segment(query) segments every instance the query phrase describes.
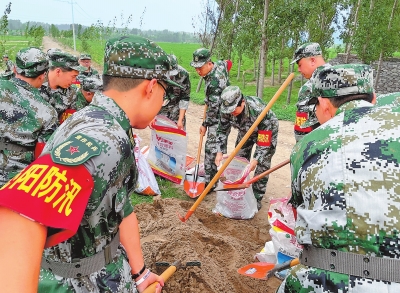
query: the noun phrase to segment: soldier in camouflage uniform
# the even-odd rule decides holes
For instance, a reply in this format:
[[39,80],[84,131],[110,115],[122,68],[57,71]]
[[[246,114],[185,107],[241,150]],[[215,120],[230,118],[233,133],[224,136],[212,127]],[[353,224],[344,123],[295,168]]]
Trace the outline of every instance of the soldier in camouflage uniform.
[[53,107],[43,100],[38,90],[45,78],[45,74],[48,69],[48,62],[45,54],[37,48],[32,47],[22,49],[17,53],[16,60],[16,77],[9,80],[0,80],[0,108],[1,112],[0,127],[1,136],[0,139],[0,186],[2,186],[27,166],[34,161],[34,157],[35,147],[40,145],[46,142],[57,127],[57,115]]
[[61,51],[58,49],[50,49],[47,53],[49,61],[48,81],[41,86],[40,90],[42,97],[52,105],[56,109],[60,123],[66,120],[72,113],[76,111],[75,101],[76,93],[76,89],[71,86],[80,72],[86,70],[86,67],[80,66],[77,57],[65,52]]
[[186,120],[185,115],[188,108],[190,98],[191,86],[188,71],[178,64],[177,59],[175,55],[170,55],[171,62],[172,66],[171,75],[171,79],[183,87],[183,89],[178,87],[168,86],[167,91],[167,97],[159,113],[159,114],[167,117],[176,123],[179,129],[185,129]]
[[76,111],[78,111],[90,104],[93,98],[93,96],[97,91],[102,90],[102,81],[101,79],[94,76],[90,77],[88,77],[83,80],[80,87],[80,90],[77,91],[77,94],[75,104]]
[[400,92],[394,92],[396,93],[383,94],[378,96],[376,100],[376,106],[396,106],[400,105]]
[[[294,128],[294,133],[296,141],[297,142],[305,135],[320,125],[312,110],[307,104],[310,98],[311,88],[311,80],[309,80],[299,89],[298,100],[295,107],[297,107],[296,118]],[[325,62],[322,56],[322,51],[318,43],[305,43],[295,50],[293,61],[290,64],[297,63],[298,65],[298,70],[305,78],[310,79],[314,71],[321,66],[329,66],[331,65]],[[307,124],[303,125],[306,122],[307,120]]]
[[291,155],[292,183],[292,197],[290,201],[297,210],[297,217],[295,231],[298,243],[305,245],[300,260],[302,264],[293,268],[276,292],[361,292],[365,293],[400,292],[399,264],[400,260],[399,237],[400,225],[398,218],[400,207],[399,189],[400,185],[400,107],[375,107],[370,103],[374,100],[372,70],[369,65],[355,64],[344,64],[324,69],[313,77],[312,94],[309,104],[314,106],[316,114],[321,126],[314,130],[295,145]]
[[[59,127],[47,144],[42,155],[19,176],[24,179],[34,173],[37,184],[33,183],[20,196],[32,201],[36,198],[35,207],[24,212],[26,216],[55,229],[48,228],[47,248],[42,259],[38,292],[137,292],[141,292],[154,282],[158,282],[156,293],[160,292],[164,283],[162,278],[146,269],[140,244],[139,226],[130,199],[130,194],[134,190],[138,173],[133,153],[134,142],[131,128],[144,129],[159,111],[165,97],[167,84],[179,86],[169,79],[170,62],[167,54],[156,44],[144,38],[136,36],[112,38],[106,43],[103,76],[103,92],[97,91],[91,104],[74,114]],[[0,191],[0,206],[5,205],[18,212],[22,212],[16,200],[19,194],[15,192],[23,183],[17,178]],[[67,238],[65,227],[77,220],[76,233],[66,241],[58,242]],[[79,215],[79,201],[88,195],[88,201]],[[62,220],[56,226],[54,217],[43,216],[53,211],[54,215]],[[42,180],[38,171],[31,171],[42,168],[47,169]],[[38,190],[47,195],[40,198],[33,196]],[[31,241],[34,245],[38,237],[32,237]],[[0,269],[5,266],[0,257]],[[41,210],[40,215],[34,215],[34,211]],[[52,193],[45,193],[48,187]],[[73,231],[75,227],[68,227]],[[0,246],[1,252],[5,248]]]
[[82,66],[87,68],[87,70],[81,71],[80,70],[79,74],[76,79],[81,85],[83,81],[86,77],[88,77],[94,76],[100,78],[99,74],[97,70],[91,67],[91,55],[87,53],[82,53],[81,55],[80,53],[79,64]]
[[[220,103],[221,105],[220,97],[223,90],[230,85],[227,69],[227,63],[221,60],[214,62],[211,61],[211,54],[210,50],[203,48],[199,48],[193,54],[193,60],[190,65],[194,67],[196,71],[205,81],[205,103],[208,107],[207,108],[206,117],[200,128],[200,134],[204,136],[207,131],[207,138],[205,144],[205,156],[204,160],[205,176],[205,183],[208,184],[218,171],[215,162],[217,152],[216,139],[216,132],[219,120]],[[211,191],[215,188],[215,184],[210,190]]]
[[[220,119],[218,124],[217,133],[217,149],[218,151],[215,162],[218,167],[224,155],[227,151],[227,140],[232,126],[238,130],[236,145],[239,143],[264,109],[266,105],[262,100],[257,97],[251,96],[244,96],[238,86],[228,86],[223,91],[221,97]],[[273,112],[270,109],[267,114],[247,140],[239,151],[237,156],[243,157],[250,161],[253,146],[256,145],[255,151],[252,159],[250,163],[252,171],[255,169],[255,175],[260,174],[270,169],[271,165],[271,160],[276,150],[279,124],[278,120]],[[268,175],[252,184],[253,193],[257,201],[257,206],[260,211],[261,208],[261,201],[265,193],[268,180]]]
[[4,62],[6,67],[5,72],[7,73],[12,72],[13,74],[14,64],[11,60],[10,61],[8,55],[6,54],[4,55],[3,56],[3,62]]

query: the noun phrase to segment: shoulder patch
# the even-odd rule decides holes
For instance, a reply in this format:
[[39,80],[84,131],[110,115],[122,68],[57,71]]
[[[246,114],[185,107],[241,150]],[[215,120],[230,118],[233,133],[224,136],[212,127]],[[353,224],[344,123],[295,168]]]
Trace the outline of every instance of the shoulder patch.
[[58,145],[52,150],[51,155],[53,162],[64,165],[68,165],[72,166],[76,165],[80,165],[85,162],[90,158],[99,155],[101,152],[101,147],[94,139],[87,136],[83,134],[77,133],[68,138],[67,140],[62,143]]

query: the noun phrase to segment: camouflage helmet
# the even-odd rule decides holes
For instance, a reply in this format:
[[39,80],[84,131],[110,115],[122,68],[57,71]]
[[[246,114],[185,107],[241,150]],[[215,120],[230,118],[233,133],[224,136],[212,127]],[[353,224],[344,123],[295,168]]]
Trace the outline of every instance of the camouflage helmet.
[[91,54],[85,53],[81,53],[83,54],[80,54],[79,60],[91,60]]
[[114,38],[107,41],[105,48],[104,61],[104,67],[103,74],[108,76],[119,77],[126,77],[136,79],[154,79],[161,80],[171,85],[181,88],[181,86],[169,79],[171,67],[170,60],[168,56],[156,43],[140,36],[124,36],[122,37]]
[[19,51],[16,56],[16,72],[23,75],[27,77],[33,78],[38,76],[42,74],[47,71],[49,66],[47,58],[45,53],[38,48],[34,47],[27,47],[29,48],[24,48]]
[[290,64],[297,62],[303,58],[322,55],[322,51],[320,45],[317,43],[305,43],[296,49],[292,62]]
[[81,66],[78,61],[78,58],[70,53],[64,52],[58,49],[52,48],[47,51],[47,55],[49,60],[49,66],[52,67],[56,67],[69,68],[78,71],[86,71],[88,67]]
[[201,67],[207,62],[211,60],[211,51],[205,48],[201,48],[194,51],[193,56],[193,61],[189,64],[193,67],[197,68]]
[[323,70],[315,72],[312,77],[312,86],[311,99],[308,104],[313,104],[318,97],[330,98],[351,95],[373,93],[373,73],[371,68],[369,65],[361,64],[342,64],[324,68]]
[[82,81],[81,85],[81,89],[88,92],[95,92],[103,89],[103,83],[101,79],[97,77],[91,76],[92,77],[87,77]]
[[228,114],[232,113],[238,106],[238,104],[242,97],[242,94],[239,87],[237,86],[229,86],[225,88],[221,94],[221,105],[220,109],[221,113]]
[[178,74],[179,73],[178,68],[178,61],[176,56],[172,54],[170,55],[169,56],[172,70],[171,68],[170,73],[170,75],[174,76]]

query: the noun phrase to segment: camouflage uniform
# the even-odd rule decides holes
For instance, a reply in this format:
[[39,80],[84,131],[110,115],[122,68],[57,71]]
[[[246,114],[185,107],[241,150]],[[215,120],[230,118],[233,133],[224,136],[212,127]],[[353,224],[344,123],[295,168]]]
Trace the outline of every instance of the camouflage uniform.
[[[100,92],[96,92],[92,103],[80,111],[75,113],[59,127],[52,138],[46,146],[44,153],[51,153],[53,160],[58,148],[62,148],[65,142],[82,143],[101,151],[83,163],[94,180],[94,188],[90,196],[84,215],[77,232],[73,237],[53,247],[46,249],[44,253],[44,260],[68,263],[91,256],[103,251],[105,247],[115,236],[123,219],[134,211],[130,201],[129,194],[136,185],[137,171],[133,154],[133,146],[134,142],[130,122],[126,114],[114,100]],[[105,54],[104,74],[116,77],[141,78],[150,79],[154,78],[170,83],[168,76],[169,63],[167,55],[155,44],[141,37],[124,37],[109,40],[106,45]],[[42,268],[40,275],[39,292],[76,292],[80,293],[93,292],[136,292],[135,284],[132,280],[131,269],[124,247],[119,245],[116,254],[112,256],[112,261],[101,269],[88,275],[71,278],[56,275],[48,269]],[[128,58],[121,59],[121,54],[131,50]],[[68,148],[59,153],[69,156]],[[136,53],[139,46],[142,54]],[[138,67],[133,67],[130,62],[134,62]],[[130,70],[121,70],[128,66]]]
[[[0,128],[1,133],[0,146],[1,151],[0,160],[0,185],[2,186],[17,174],[34,160],[34,152],[36,143],[41,142],[46,142],[57,127],[57,115],[55,111],[40,95],[39,91],[27,82],[17,78],[13,78],[10,80],[0,80],[0,107],[1,111]],[[48,63],[46,59],[46,55],[38,49],[32,48],[21,49],[17,54],[16,61],[16,69],[18,73],[23,75],[28,78],[34,78],[44,73],[48,68]]]
[[[294,133],[296,141],[297,142],[305,135],[320,125],[313,111],[313,107],[308,106],[307,104],[310,98],[311,89],[312,83],[309,79],[300,89],[298,95],[298,100],[296,104],[297,110],[296,114],[296,118],[294,128]],[[303,58],[322,55],[322,51],[318,43],[306,43],[297,48],[295,52],[293,60],[291,63],[292,64],[299,61]],[[320,67],[331,66],[330,64],[326,64]],[[302,125],[306,122],[307,120],[307,125]]]
[[96,92],[100,90],[102,90],[102,82],[99,78],[93,77],[89,77],[83,80],[79,91],[78,89],[77,92],[75,100],[75,107],[77,111],[78,111],[90,104],[86,99],[82,92],[82,90],[89,92]]
[[[76,93],[76,89],[71,86],[67,88],[63,88],[59,87],[56,89],[51,89],[49,82],[45,82],[39,90],[43,98],[53,106],[57,112],[59,119],[66,120],[61,117],[67,109],[76,110],[75,101]],[[86,68],[79,65],[77,57],[65,52],[60,51],[56,49],[52,49],[48,50],[49,66],[52,67],[70,68],[78,71]]]
[[[82,83],[85,78],[93,76],[100,78],[100,76],[97,70],[91,67],[89,67],[87,71],[80,71],[79,74],[76,79],[79,83]],[[81,54],[79,59],[81,60],[85,60],[86,59],[91,60],[91,55],[89,54],[84,53],[82,54]]]
[[380,95],[377,98],[376,102],[376,106],[398,106],[400,103],[400,92],[395,92],[397,93],[392,93]]
[[[400,186],[399,174],[400,170],[400,107],[374,107],[371,103],[361,100],[352,100],[341,105],[333,118],[326,122],[306,136],[294,147],[291,156],[292,180],[292,195],[291,202],[297,209],[297,218],[295,230],[298,242],[305,245],[382,258],[400,258],[399,237],[400,225],[398,219],[400,202],[398,190]],[[308,266],[300,265],[294,267],[276,292],[374,292],[400,292],[400,284],[330,271]],[[321,96],[328,98],[354,94],[372,93],[372,71],[369,66],[348,64],[334,66],[321,72],[313,83],[313,97]],[[348,265],[360,267],[360,264],[353,263]]]
[[[226,87],[230,85],[227,69],[227,65],[225,61],[216,61],[211,71],[204,77],[205,83],[205,98],[204,102],[208,106],[205,120],[202,125],[207,127],[207,136],[205,144],[205,151],[204,166],[206,175],[204,179],[208,184],[218,171],[215,162],[217,152],[216,137],[216,133],[219,120],[220,100],[221,93]],[[202,48],[197,50],[193,54],[193,61],[191,62],[191,66],[196,67],[200,67],[210,60],[210,50]]]
[[[191,85],[188,71],[181,66],[177,64],[175,55],[171,55],[173,70],[171,70],[171,79],[182,86],[183,89],[176,87],[172,86],[168,86],[167,91],[167,96],[159,114],[163,115],[167,117],[176,123],[178,122],[181,109],[186,110],[188,109],[191,89]],[[182,121],[184,128],[186,123],[186,118],[184,117]]]
[[[227,140],[232,126],[239,130],[235,146],[240,142],[247,132],[257,119],[266,106],[264,102],[257,97],[249,96],[243,96],[238,86],[229,86],[222,92],[221,99],[221,108],[220,119],[217,130],[217,148],[218,152],[227,153]],[[278,120],[273,112],[269,110],[266,115],[238,152],[237,156],[243,157],[250,161],[253,146],[256,145],[255,151],[253,157],[258,163],[255,172],[255,176],[269,170],[271,166],[271,160],[276,150],[279,124]],[[268,180],[268,176],[265,177],[252,184],[253,191],[257,201],[261,201],[265,193]],[[245,104],[243,112],[236,117],[231,114],[235,109],[243,97]]]
[[[5,69],[4,73],[1,74],[1,79],[3,79],[7,80],[15,76],[13,69],[14,67],[14,63],[10,60],[8,58],[9,58],[8,55],[3,55],[3,60],[5,63]],[[4,58],[7,58],[7,59],[8,60],[4,60]]]

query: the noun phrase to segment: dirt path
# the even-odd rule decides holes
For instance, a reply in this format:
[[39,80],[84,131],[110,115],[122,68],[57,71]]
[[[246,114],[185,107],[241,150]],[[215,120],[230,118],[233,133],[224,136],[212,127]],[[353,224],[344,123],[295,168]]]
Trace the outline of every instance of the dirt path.
[[[250,220],[234,220],[214,215],[211,211],[216,202],[214,193],[208,194],[195,212],[185,224],[179,221],[176,212],[184,215],[195,201],[181,201],[174,199],[163,200],[156,199],[153,205],[141,205],[134,207],[140,222],[143,249],[147,265],[157,270],[154,264],[157,260],[171,262],[178,260],[185,262],[198,259],[203,265],[199,268],[187,268],[178,270],[167,284],[163,292],[211,292],[273,292],[280,282],[276,277],[265,282],[240,275],[236,272],[237,268],[249,263],[254,262],[253,257],[264,245],[266,241],[270,240],[267,215],[269,199],[288,196],[290,192],[290,169],[288,165],[271,174],[264,199],[262,209]],[[199,128],[202,118],[203,106],[191,103],[187,112],[188,154],[196,157],[199,138]],[[272,160],[273,166],[289,158],[291,150],[295,142],[293,132],[293,122],[279,121],[279,130],[277,151]],[[46,36],[43,41],[44,52],[53,47],[58,47],[79,56],[79,52],[74,52],[69,48],[63,47]],[[150,139],[150,128],[136,131],[142,139],[142,146],[149,145]],[[233,130],[228,140],[228,153],[233,150],[237,132]],[[101,66],[93,64],[95,68],[101,72]]]

